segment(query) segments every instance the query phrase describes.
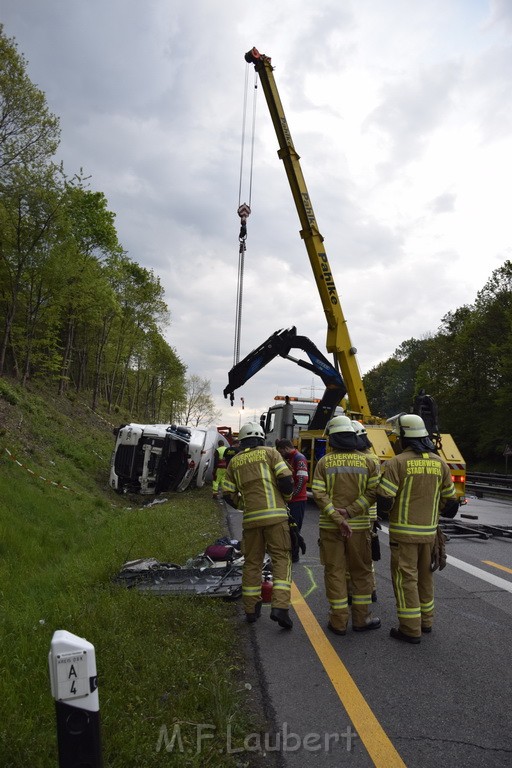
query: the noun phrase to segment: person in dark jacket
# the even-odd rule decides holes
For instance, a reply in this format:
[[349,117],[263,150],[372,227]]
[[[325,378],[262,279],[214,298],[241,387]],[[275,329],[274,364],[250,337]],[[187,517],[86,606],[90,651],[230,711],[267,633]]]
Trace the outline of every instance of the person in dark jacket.
[[232,444],[227,447],[224,453],[224,459],[226,463],[226,467],[228,466],[230,461],[240,450],[240,443],[238,439],[234,439]]
[[[303,454],[298,451],[290,440],[286,439],[278,439],[276,442],[276,448],[292,470],[294,484],[292,497],[288,502],[290,513],[297,525],[298,533],[300,534],[307,502],[307,485],[309,476],[307,459]],[[292,545],[292,562],[298,562],[300,558],[298,540],[294,548]]]

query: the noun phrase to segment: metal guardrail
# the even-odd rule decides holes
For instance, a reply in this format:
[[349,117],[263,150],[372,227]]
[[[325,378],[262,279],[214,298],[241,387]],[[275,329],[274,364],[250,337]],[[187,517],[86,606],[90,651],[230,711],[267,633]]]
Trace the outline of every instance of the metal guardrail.
[[495,473],[466,473],[466,490],[475,494],[478,498],[482,498],[484,495],[505,498],[512,498],[512,475],[503,475]]

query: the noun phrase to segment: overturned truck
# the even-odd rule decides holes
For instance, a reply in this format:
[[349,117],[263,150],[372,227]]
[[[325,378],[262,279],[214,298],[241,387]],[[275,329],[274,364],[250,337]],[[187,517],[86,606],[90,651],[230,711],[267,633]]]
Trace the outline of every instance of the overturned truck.
[[215,449],[219,441],[228,444],[228,440],[214,428],[204,427],[188,427],[166,424],[145,424],[132,423],[122,425],[114,430],[116,441],[111,461],[109,485],[112,489],[119,493],[135,493],[143,495],[154,495],[165,492],[181,491],[193,486],[201,487],[212,479]]

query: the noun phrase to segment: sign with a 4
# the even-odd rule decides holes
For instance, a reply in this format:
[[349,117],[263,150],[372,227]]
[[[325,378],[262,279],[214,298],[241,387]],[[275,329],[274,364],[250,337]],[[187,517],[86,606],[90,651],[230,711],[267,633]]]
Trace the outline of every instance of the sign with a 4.
[[74,699],[90,695],[87,659],[87,650],[58,654],[55,659],[56,663],[57,681],[57,700],[65,700]]

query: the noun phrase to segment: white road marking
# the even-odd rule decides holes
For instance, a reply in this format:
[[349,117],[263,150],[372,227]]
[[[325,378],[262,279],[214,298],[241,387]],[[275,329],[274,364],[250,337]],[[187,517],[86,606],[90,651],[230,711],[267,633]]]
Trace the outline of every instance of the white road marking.
[[[478,578],[499,588],[512,593],[512,582],[506,580],[491,573],[486,572],[482,569],[447,554],[447,563]],[[389,531],[388,528],[382,525],[381,529],[384,534],[389,535]]]

